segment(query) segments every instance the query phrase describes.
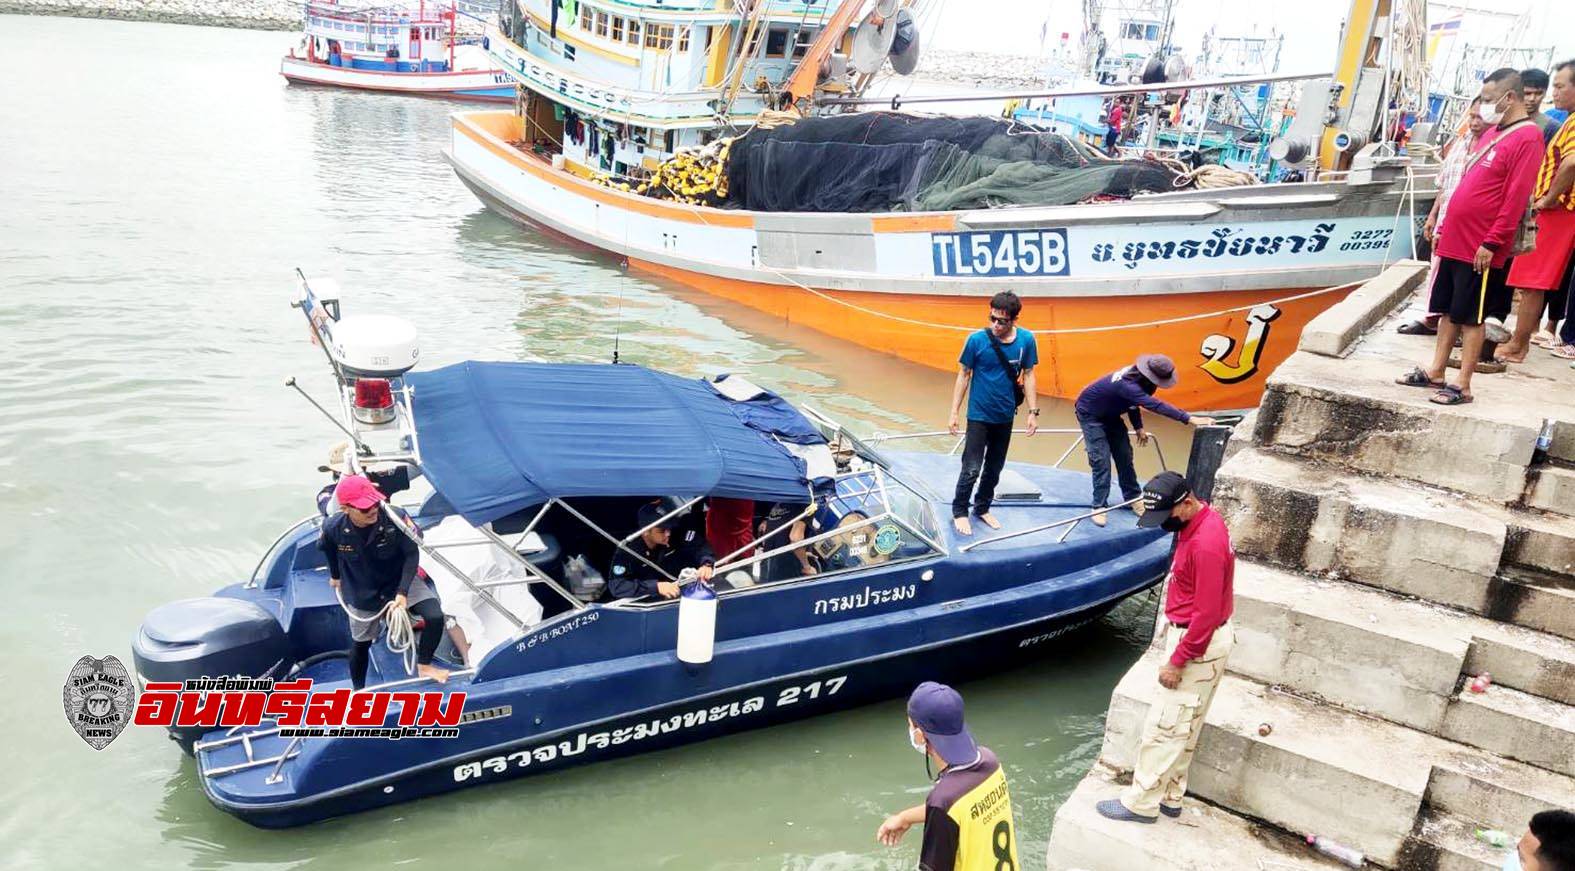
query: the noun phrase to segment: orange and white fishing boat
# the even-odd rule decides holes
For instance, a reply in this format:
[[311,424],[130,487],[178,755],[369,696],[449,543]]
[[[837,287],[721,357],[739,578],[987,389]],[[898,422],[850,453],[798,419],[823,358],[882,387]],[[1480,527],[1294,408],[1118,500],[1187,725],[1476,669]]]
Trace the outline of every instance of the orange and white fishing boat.
[[[852,0],[806,5],[768,0],[743,5],[619,0],[603,6],[582,0],[566,20],[546,0],[505,0],[487,49],[521,88],[515,111],[456,113],[446,156],[463,182],[488,206],[507,216],[629,260],[629,265],[925,365],[951,369],[966,333],[984,326],[988,297],[1010,289],[1026,300],[1022,323],[1040,337],[1040,390],[1063,398],[1143,352],[1167,353],[1184,371],[1175,401],[1196,409],[1236,409],[1256,404],[1268,372],[1291,353],[1306,322],[1410,249],[1414,228],[1431,204],[1431,173],[1372,145],[1383,119],[1359,117],[1372,74],[1358,49],[1341,55],[1342,71],[1306,83],[1304,98],[1332,105],[1331,112],[1305,112],[1278,146],[1279,159],[1307,166],[1311,181],[1199,189],[1148,188],[1126,198],[1098,195],[1069,202],[1024,203],[991,162],[956,186],[934,184],[936,172],[896,160],[904,154],[975,168],[1001,142],[1057,156],[1072,172],[1025,162],[1054,196],[1121,168],[1017,125],[982,118],[958,123],[1007,125],[974,151],[951,151],[949,142],[876,140],[893,129],[945,123],[919,116],[845,112],[884,61],[911,68],[918,44],[888,36],[909,10]],[[883,171],[909,190],[899,208],[847,208]],[[830,143],[815,130],[840,129]],[[981,184],[991,195],[967,200]],[[1337,87],[1342,74],[1357,87]]]

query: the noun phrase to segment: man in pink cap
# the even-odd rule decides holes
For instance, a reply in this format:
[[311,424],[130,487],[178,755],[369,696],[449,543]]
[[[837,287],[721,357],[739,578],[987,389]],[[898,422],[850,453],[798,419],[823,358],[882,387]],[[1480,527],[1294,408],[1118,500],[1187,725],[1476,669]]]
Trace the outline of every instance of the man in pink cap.
[[433,657],[443,634],[444,618],[435,593],[424,579],[417,577],[420,549],[380,508],[385,495],[363,475],[343,475],[333,493],[342,510],[325,519],[319,545],[326,555],[330,586],[336,590],[349,618],[352,645],[348,654],[352,684],[358,689],[365,686],[370,648],[378,635],[386,613],[403,608],[425,620],[417,641],[417,674],[441,682],[447,679],[448,671],[433,664]]

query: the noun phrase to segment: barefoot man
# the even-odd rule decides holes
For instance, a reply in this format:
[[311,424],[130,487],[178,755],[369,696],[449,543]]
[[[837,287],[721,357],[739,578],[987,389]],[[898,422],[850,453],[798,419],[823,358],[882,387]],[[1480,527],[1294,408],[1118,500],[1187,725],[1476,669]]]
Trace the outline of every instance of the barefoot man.
[[356,690],[365,686],[370,650],[384,622],[384,615],[393,610],[405,610],[426,620],[417,640],[417,671],[420,676],[446,682],[448,671],[433,664],[433,657],[443,635],[444,617],[435,594],[426,580],[417,576],[420,549],[380,508],[386,496],[367,478],[359,474],[341,476],[333,493],[342,510],[325,519],[319,545],[326,555],[330,586],[335,590],[349,619],[352,644],[349,653],[350,676]]
[[1007,454],[1017,409],[1025,400],[1028,404],[1027,435],[1032,436],[1037,430],[1039,412],[1034,371],[1038,358],[1034,334],[1016,325],[1023,304],[1013,292],[996,293],[990,302],[989,327],[969,335],[959,358],[960,366],[951,401],[948,429],[954,437],[961,432],[959,418],[965,394],[968,399],[966,439],[952,507],[954,526],[959,535],[972,535],[968,504],[972,498],[972,514],[993,529],[1000,529],[1000,522],[989,513],[995,490]]

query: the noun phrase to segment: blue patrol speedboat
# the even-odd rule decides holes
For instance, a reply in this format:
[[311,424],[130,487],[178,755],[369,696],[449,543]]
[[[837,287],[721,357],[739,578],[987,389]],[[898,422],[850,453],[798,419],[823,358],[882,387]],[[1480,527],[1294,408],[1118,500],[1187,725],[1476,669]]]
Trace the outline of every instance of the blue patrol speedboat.
[[[277,724],[171,730],[196,755],[201,785],[216,806],[260,827],[291,826],[453,790],[704,739],[905,694],[920,680],[995,673],[1159,581],[1168,566],[1169,536],[1136,527],[1132,512],[1115,511],[1104,529],[1087,522],[1088,475],[1047,466],[1008,463],[994,513],[1004,527],[960,538],[949,525],[949,496],[959,468],[955,454],[888,450],[895,438],[865,442],[809,408],[801,409],[737,376],[713,380],[677,377],[637,366],[471,362],[411,373],[416,348],[379,337],[393,319],[344,318],[314,297],[304,283],[301,301],[336,370],[352,468],[401,468],[430,489],[403,512],[453,628],[438,656],[454,672],[444,684],[413,678],[399,655],[377,643],[368,688],[466,693],[457,737],[396,740],[293,736]],[[314,680],[314,693],[347,687],[348,620],[327,579],[316,515],[286,531],[247,581],[152,611],[134,642],[138,677],[143,683],[222,675]],[[691,584],[679,600],[607,600],[601,582],[615,553],[639,536],[637,510],[659,497],[680,525],[726,500],[754,502],[768,524],[757,545],[717,556],[713,587]]]

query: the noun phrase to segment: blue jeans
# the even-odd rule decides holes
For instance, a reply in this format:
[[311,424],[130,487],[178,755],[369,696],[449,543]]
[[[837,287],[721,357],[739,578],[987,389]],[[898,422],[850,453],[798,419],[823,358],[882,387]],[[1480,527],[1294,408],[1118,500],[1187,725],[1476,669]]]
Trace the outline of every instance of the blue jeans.
[[1092,477],[1092,490],[1091,507],[1098,508],[1107,506],[1110,487],[1110,466],[1114,461],[1124,501],[1141,496],[1141,487],[1138,480],[1133,459],[1133,452],[1124,418],[1095,419],[1078,415],[1077,419],[1083,434]]

